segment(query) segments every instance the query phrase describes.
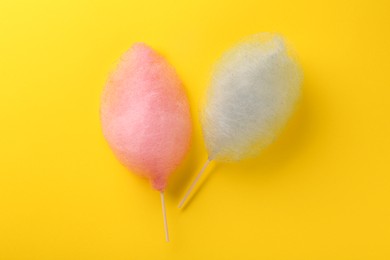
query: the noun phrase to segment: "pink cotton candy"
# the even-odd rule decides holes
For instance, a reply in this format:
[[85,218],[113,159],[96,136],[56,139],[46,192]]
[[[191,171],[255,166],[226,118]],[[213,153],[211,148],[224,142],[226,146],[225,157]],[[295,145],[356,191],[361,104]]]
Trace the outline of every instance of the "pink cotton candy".
[[154,189],[161,191],[165,189],[169,175],[174,171],[183,159],[189,147],[191,132],[191,121],[188,101],[181,82],[172,66],[167,63],[165,59],[145,44],[137,43],[124,54],[118,66],[109,79],[103,93],[101,107],[101,117],[103,133],[115,155],[128,169],[150,180]]

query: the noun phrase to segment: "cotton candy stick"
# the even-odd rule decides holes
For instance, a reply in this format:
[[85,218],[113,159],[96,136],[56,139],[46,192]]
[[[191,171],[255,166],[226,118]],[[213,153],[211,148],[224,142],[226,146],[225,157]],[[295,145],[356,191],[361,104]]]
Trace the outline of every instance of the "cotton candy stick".
[[294,109],[300,94],[302,75],[300,68],[292,56],[283,39],[280,35],[268,33],[261,33],[247,38],[224,54],[214,70],[201,117],[203,133],[208,153],[208,159],[200,172],[188,189],[179,204],[179,208],[183,206],[198,181],[205,170],[210,161],[222,162],[227,161],[236,161],[259,154],[263,149],[272,143],[288,120]]
[[163,214],[166,240],[169,241],[168,227],[166,217],[164,192],[170,175],[182,161],[189,148],[191,133],[191,121],[188,101],[181,82],[172,66],[168,64],[166,60],[145,44],[139,43],[132,46],[123,56],[116,69],[109,78],[103,93],[101,103],[101,120],[103,133],[110,147],[119,161],[130,171],[148,179],[154,189],[160,192]]

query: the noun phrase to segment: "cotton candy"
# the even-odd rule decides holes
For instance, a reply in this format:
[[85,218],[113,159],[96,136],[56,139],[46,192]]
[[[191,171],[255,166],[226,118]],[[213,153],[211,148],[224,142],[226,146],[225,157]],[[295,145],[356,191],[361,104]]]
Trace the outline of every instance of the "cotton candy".
[[237,161],[257,154],[275,140],[278,134],[292,113],[300,94],[300,87],[302,79],[302,74],[298,65],[289,52],[283,39],[279,34],[263,33],[249,37],[225,53],[215,68],[208,92],[202,115],[202,125],[206,145],[210,159],[221,161]]
[[180,202],[179,207],[183,206],[190,193],[206,168],[210,161],[236,161],[259,154],[265,148],[273,142],[293,112],[301,91],[302,73],[299,66],[291,54],[284,41],[280,35],[269,33],[261,33],[245,39],[224,54],[215,67],[207,94],[205,104],[201,114],[202,128],[208,154],[208,159]]
[[153,188],[162,192],[166,187],[169,175],[174,171],[184,158],[189,148],[191,132],[191,124],[189,104],[181,82],[173,67],[169,65],[165,59],[145,44],[137,43],[124,54],[116,69],[109,78],[103,93],[101,103],[101,120],[103,133],[109,145],[120,162],[131,171],[150,180]]

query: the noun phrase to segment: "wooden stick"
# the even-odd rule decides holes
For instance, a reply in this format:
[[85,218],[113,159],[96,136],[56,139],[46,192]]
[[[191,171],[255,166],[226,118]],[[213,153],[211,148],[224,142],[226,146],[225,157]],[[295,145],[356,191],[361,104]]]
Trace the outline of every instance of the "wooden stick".
[[168,223],[167,225],[166,209],[165,204],[164,192],[162,190],[160,193],[161,198],[162,210],[163,215],[164,225],[165,232],[166,242],[169,242]]
[[207,167],[208,165],[211,161],[209,158],[203,166],[201,170],[196,177],[180,202],[178,206],[178,208],[181,208],[183,206],[191,192],[200,178]]

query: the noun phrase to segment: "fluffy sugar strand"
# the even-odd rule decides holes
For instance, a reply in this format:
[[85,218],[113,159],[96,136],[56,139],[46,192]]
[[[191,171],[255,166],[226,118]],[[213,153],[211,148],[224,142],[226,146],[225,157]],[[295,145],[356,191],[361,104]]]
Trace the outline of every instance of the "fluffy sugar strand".
[[236,161],[257,154],[274,140],[293,112],[296,102],[300,95],[300,87],[302,79],[302,74],[298,65],[290,53],[283,39],[280,35],[268,33],[261,33],[248,38],[226,52],[216,66],[207,95],[206,102],[202,115],[203,132],[210,159],[222,161]]
[[191,124],[189,104],[181,82],[172,66],[170,66],[164,58],[145,44],[138,43],[124,54],[117,68],[109,78],[102,97],[101,112],[102,127],[104,135],[117,158],[131,171],[149,179],[156,190],[163,191],[167,184],[168,177],[176,168],[183,159],[189,148],[191,132]]

